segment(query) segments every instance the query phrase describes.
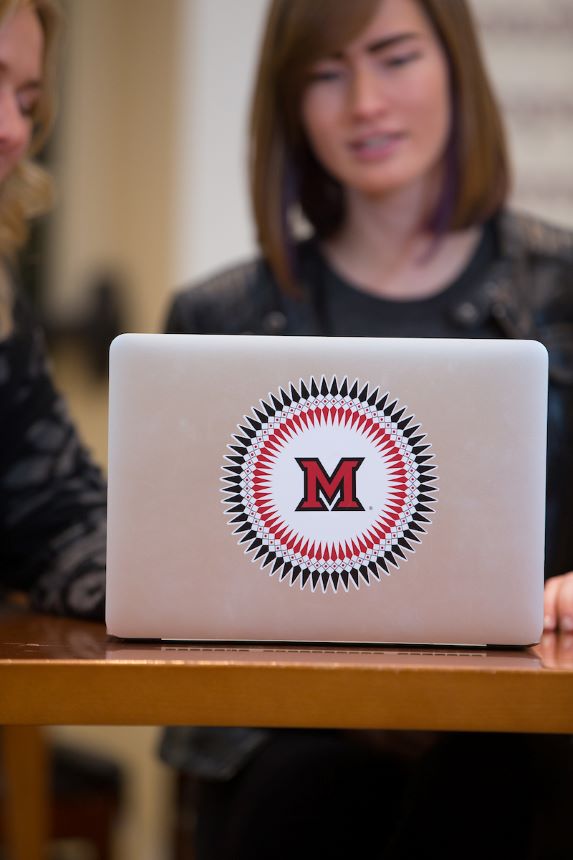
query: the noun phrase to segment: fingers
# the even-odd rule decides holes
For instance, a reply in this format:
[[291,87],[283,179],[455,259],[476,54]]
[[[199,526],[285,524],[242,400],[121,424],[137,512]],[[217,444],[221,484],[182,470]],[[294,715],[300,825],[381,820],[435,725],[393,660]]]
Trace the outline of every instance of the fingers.
[[544,597],[544,630],[550,632],[555,630],[557,626],[557,596],[559,589],[559,581],[562,577],[552,577],[545,582]]
[[544,629],[548,631],[561,630],[569,633],[573,632],[573,571],[560,576],[554,577],[548,580],[545,585],[544,598]]
[[539,645],[535,647],[535,652],[540,658],[544,667],[554,669],[573,669],[573,634],[549,632],[544,632],[543,636]]

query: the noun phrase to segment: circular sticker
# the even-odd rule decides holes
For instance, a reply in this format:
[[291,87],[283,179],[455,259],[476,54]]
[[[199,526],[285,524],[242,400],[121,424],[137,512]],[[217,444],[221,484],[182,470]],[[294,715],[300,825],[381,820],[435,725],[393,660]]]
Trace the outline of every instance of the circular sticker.
[[252,560],[284,582],[325,592],[371,584],[405,561],[422,539],[431,520],[437,495],[437,470],[429,441],[412,415],[388,394],[357,381],[331,379],[330,384],[325,379],[294,382],[259,403],[238,427],[225,456],[223,486],[225,512],[234,534]]

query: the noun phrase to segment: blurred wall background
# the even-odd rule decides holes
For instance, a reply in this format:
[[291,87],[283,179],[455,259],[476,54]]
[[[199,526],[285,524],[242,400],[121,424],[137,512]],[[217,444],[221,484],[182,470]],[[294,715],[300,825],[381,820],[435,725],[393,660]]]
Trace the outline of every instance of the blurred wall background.
[[179,21],[193,6],[179,0],[66,0],[67,30],[64,41],[60,116],[54,148],[53,163],[59,190],[59,203],[53,220],[48,305],[53,315],[66,317],[86,299],[86,288],[101,270],[117,272],[130,288],[130,324],[136,329],[153,329],[157,324],[173,274],[175,200],[178,175],[176,144],[180,96],[180,59],[186,49]]
[[[245,143],[247,103],[266,0],[66,0],[68,26],[62,74],[60,118],[51,157],[59,188],[59,205],[46,227],[49,241],[42,289],[47,318],[62,322],[81,316],[90,300],[90,290],[102,272],[114,272],[123,288],[125,330],[160,331],[171,290],[253,252],[255,245],[246,194]],[[483,29],[486,54],[506,115],[515,165],[514,204],[573,228],[573,6],[570,0],[470,0]],[[53,731],[61,737],[109,752],[124,764],[128,778],[128,803],[118,840],[118,856],[125,860],[159,860],[165,858],[170,816],[170,774],[156,760],[157,729],[66,728]],[[106,385],[81,364],[74,350],[55,351],[57,374],[83,433],[98,460],[106,465]]]
[[573,3],[569,0],[504,0],[470,0],[481,27],[486,58],[506,120],[509,140],[515,168],[513,204],[553,222],[573,227],[573,71]]

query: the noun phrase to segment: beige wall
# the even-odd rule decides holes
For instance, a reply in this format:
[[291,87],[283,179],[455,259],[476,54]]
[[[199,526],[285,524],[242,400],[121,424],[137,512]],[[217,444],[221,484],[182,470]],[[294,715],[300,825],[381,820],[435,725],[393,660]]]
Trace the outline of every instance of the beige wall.
[[128,282],[133,313],[129,320],[130,329],[154,331],[161,327],[170,293],[176,287],[254,249],[244,173],[247,106],[265,0],[68,0],[68,33],[63,65],[62,108],[55,148],[56,174],[60,197],[54,220],[49,308],[56,317],[65,317],[83,304],[87,282],[101,267],[117,268]]
[[182,40],[186,46],[182,54],[179,99],[180,111],[178,133],[178,190],[176,202],[175,247],[176,284],[181,284],[205,275],[222,264],[253,253],[255,245],[247,197],[246,164],[247,114],[261,28],[268,0],[183,0]]
[[175,140],[181,0],[68,0],[68,32],[65,47],[61,117],[56,145],[56,169],[60,198],[55,217],[50,300],[51,311],[64,315],[81,301],[88,279],[103,266],[119,270],[132,288],[132,328],[154,331],[164,310],[168,288],[173,282],[173,201],[176,183]]
[[244,173],[247,108],[261,23],[267,0],[67,0],[68,30],[63,63],[62,106],[55,148],[55,169],[60,198],[54,219],[51,271],[48,307],[56,317],[65,317],[83,305],[89,278],[103,268],[117,269],[128,281],[132,311],[130,329],[154,331],[162,325],[168,298],[174,288],[254,249]]
[[535,213],[551,221],[573,227],[573,3],[569,0],[517,0],[508,3],[497,0],[472,0],[476,15],[481,24],[486,55],[506,120],[515,173],[514,203],[521,208]]

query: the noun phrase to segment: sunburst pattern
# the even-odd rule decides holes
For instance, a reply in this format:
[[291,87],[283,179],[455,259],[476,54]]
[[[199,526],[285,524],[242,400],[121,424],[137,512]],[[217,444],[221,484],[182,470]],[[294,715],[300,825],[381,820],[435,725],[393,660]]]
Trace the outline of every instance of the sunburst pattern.
[[[322,591],[355,588],[379,579],[404,562],[425,533],[436,501],[437,477],[430,446],[413,416],[378,388],[334,377],[329,384],[325,378],[299,382],[270,395],[243,420],[225,458],[223,485],[225,512],[239,542],[252,559],[287,583]],[[315,455],[317,446],[320,452],[329,447],[335,460],[361,452],[362,513],[297,513],[296,502],[300,493],[302,473],[298,467],[295,454]]]

